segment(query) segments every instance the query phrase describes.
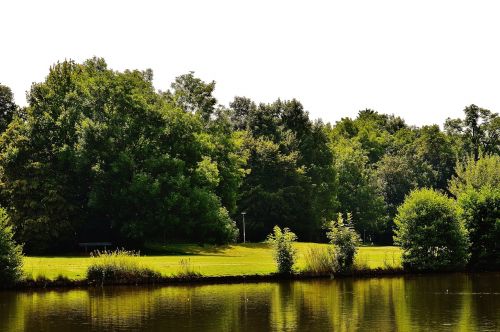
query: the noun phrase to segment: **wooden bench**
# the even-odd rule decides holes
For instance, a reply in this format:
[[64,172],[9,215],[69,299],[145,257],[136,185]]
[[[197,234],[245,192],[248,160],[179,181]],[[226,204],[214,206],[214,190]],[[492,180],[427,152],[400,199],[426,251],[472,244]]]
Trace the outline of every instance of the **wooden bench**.
[[79,247],[84,247],[85,249],[85,251],[86,253],[89,247],[92,248],[104,247],[104,250],[108,249],[106,248],[113,245],[112,244],[111,242],[89,242],[85,243],[78,243]]

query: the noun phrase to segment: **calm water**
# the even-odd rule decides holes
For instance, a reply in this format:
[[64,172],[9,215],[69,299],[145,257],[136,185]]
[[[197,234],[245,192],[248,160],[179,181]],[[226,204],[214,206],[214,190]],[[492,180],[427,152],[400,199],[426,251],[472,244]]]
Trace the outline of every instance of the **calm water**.
[[500,331],[500,273],[471,275],[461,274],[432,276],[306,281],[217,285],[152,287],[129,287],[80,290],[22,292],[0,292],[0,331],[236,331],[413,331]]

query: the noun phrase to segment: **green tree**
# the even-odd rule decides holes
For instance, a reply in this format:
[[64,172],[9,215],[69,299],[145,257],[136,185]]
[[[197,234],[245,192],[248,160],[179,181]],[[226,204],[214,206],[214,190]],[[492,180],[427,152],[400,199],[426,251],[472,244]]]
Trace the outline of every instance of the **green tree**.
[[467,232],[464,226],[460,221],[455,201],[432,189],[413,190],[398,209],[398,213],[395,219],[396,226],[394,240],[403,250],[403,266],[411,270],[446,270],[464,267],[468,260],[469,243],[467,239]]
[[229,105],[231,112],[230,118],[232,123],[235,130],[246,130],[249,124],[248,122],[250,114],[255,114],[257,110],[256,104],[249,98],[236,96],[232,102]]
[[334,164],[336,175],[337,197],[339,204],[339,211],[343,214],[352,213],[352,221],[355,228],[361,234],[375,235],[384,229],[386,211],[383,197],[378,194],[375,180],[373,172],[368,164],[369,160],[359,142],[346,139],[338,139],[332,148],[334,157]]
[[[44,82],[33,85],[29,95],[29,104],[26,121],[17,121],[1,143],[0,170],[0,186],[2,198],[12,210],[11,218],[16,230],[16,236],[26,244],[25,248],[29,253],[72,248],[77,242],[111,240],[117,244],[140,245],[148,240],[170,241],[174,240],[225,243],[234,239],[237,231],[217,192],[220,185],[241,177],[237,159],[230,156],[237,149],[231,137],[224,140],[222,130],[209,128],[201,117],[176,107],[163,95],[157,94],[153,86],[151,70],[116,72],[108,69],[104,60],[95,58],[80,64],[68,61],[54,65]],[[232,194],[224,191],[224,200],[229,206]],[[221,158],[220,147],[227,157]],[[237,184],[226,189],[234,191]]]
[[290,229],[286,228],[282,230],[279,226],[274,226],[273,231],[267,238],[267,242],[270,243],[273,249],[273,253],[278,269],[278,273],[283,274],[291,274],[293,271],[293,267],[295,263],[296,259],[297,252],[293,245],[297,238],[297,237]]
[[332,216],[335,206],[335,177],[332,161],[332,154],[328,146],[328,139],[323,128],[323,124],[319,122],[314,123],[309,120],[308,114],[297,100],[284,101],[278,100],[271,104],[260,104],[257,108],[249,99],[237,98],[231,105],[231,116],[233,123],[240,123],[239,127],[247,129],[246,143],[249,173],[243,181],[239,202],[239,210],[247,212],[249,237],[260,241],[278,220],[281,225],[294,229],[300,237],[309,240],[318,238],[321,227],[328,216]]
[[483,155],[500,154],[500,119],[498,114],[472,104],[464,109],[465,119],[452,119],[448,118],[445,123],[445,129],[449,135],[455,138],[459,144],[458,146],[459,152],[464,151],[466,156],[461,155],[461,159],[471,155],[476,162]]
[[237,131],[233,131],[232,126],[227,109],[219,109],[214,112],[213,120],[205,128],[205,133],[198,136],[202,143],[202,150],[203,154],[209,155],[219,174],[219,181],[214,190],[216,194],[220,197],[222,205],[231,213],[235,213],[237,208],[238,194],[243,181],[249,170],[247,169],[248,151],[245,146],[245,140],[246,136],[245,132]]
[[336,141],[341,137],[351,139],[360,143],[362,148],[365,152],[369,159],[369,164],[373,164],[379,161],[385,155],[392,144],[392,136],[400,130],[408,127],[401,118],[392,115],[380,114],[378,112],[368,109],[359,112],[357,118],[353,120],[349,118],[344,118],[337,122],[332,130],[330,137],[331,141]]
[[430,171],[428,175],[429,185],[433,188],[441,190],[446,190],[448,186],[448,181],[454,173],[456,158],[453,149],[453,145],[449,137],[439,130],[439,126],[435,125],[430,126],[424,126],[417,131],[417,136],[412,143],[411,153],[413,153],[415,157],[422,164],[424,163],[428,165]]
[[9,218],[6,212],[3,208],[0,208],[0,287],[10,284],[20,279],[22,275],[22,247],[14,242],[12,228],[9,222]]
[[17,106],[14,101],[13,95],[11,89],[7,86],[0,84],[0,134],[5,131],[12,120],[17,109]]
[[287,154],[280,151],[280,146],[286,143],[278,144],[264,138],[249,138],[246,143],[250,152],[248,162],[250,172],[245,179],[241,190],[239,202],[239,209],[247,212],[247,235],[249,239],[261,240],[276,221],[287,227],[295,227],[301,233],[305,233],[308,225],[307,205],[303,207],[302,203],[307,194],[304,185],[307,179],[299,168],[297,152]]
[[205,121],[209,120],[214,112],[217,101],[215,97],[212,94],[215,88],[215,81],[208,83],[194,76],[194,72],[190,72],[176,78],[174,82],[170,85],[172,90],[168,90],[165,95],[173,104],[187,112],[192,112],[199,115]]
[[409,154],[386,154],[377,165],[376,171],[377,185],[379,192],[384,198],[387,205],[388,213],[391,218],[395,217],[397,207],[402,204],[406,196],[411,190],[429,185],[430,180],[427,175],[431,172],[430,167],[427,163],[421,163],[413,156]]
[[500,187],[500,155],[493,155],[491,156],[486,156],[476,161],[474,159],[470,158],[463,162],[457,163],[456,170],[455,169],[456,175],[452,177],[449,183],[449,190],[455,197],[459,197],[462,193],[471,189],[478,190],[485,186],[489,186],[492,188],[496,188]]
[[464,221],[467,229],[471,246],[471,252],[470,265],[475,268],[488,269],[494,270],[500,268],[500,187],[493,188],[489,186],[485,186],[477,190],[469,189],[461,194],[458,200],[461,210],[461,217]]

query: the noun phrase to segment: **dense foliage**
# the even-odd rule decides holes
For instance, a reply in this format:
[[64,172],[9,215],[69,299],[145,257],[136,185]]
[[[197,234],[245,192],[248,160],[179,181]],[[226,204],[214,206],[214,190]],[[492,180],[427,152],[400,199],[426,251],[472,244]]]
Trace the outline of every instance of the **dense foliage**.
[[403,249],[403,266],[411,270],[425,270],[425,271],[454,269],[463,267],[467,263],[469,256],[468,252],[469,246],[466,229],[459,219],[457,204],[453,200],[434,190],[428,189],[413,190],[399,208],[395,221],[396,226],[395,235],[395,243]]
[[350,213],[348,213],[346,223],[343,217],[339,212],[337,220],[330,222],[327,236],[334,248],[334,255],[336,263],[335,271],[347,271],[352,267],[357,250],[360,243],[360,238],[352,226],[352,218]]
[[3,208],[0,208],[0,287],[14,282],[20,278],[22,274],[22,248],[14,242],[12,228],[9,223],[9,217]]
[[335,189],[335,177],[332,153],[328,147],[328,138],[324,132],[322,122],[312,123],[302,106],[297,100],[285,101],[278,100],[274,103],[257,105],[248,99],[237,97],[231,104],[231,117],[236,129],[245,129],[247,134],[246,145],[248,153],[248,165],[249,173],[245,178],[240,192],[239,209],[248,213],[249,227],[249,237],[253,239],[262,239],[276,223],[294,229],[303,240],[317,240],[323,223],[327,218],[333,215],[336,206]]
[[215,82],[205,82],[191,72],[177,77],[168,89],[162,92],[154,90],[152,70],[119,72],[109,69],[103,59],[93,58],[81,64],[67,61],[55,64],[44,81],[33,84],[28,94],[28,105],[24,108],[15,105],[11,89],[0,84],[0,204],[5,207],[12,223],[16,240],[31,254],[74,250],[79,242],[105,241],[137,248],[148,242],[227,243],[238,239],[242,211],[246,213],[246,234],[249,241],[263,241],[276,224],[292,229],[304,241],[326,241],[324,229],[337,214],[352,213],[352,226],[365,243],[392,244],[395,217],[399,207],[411,191],[421,188],[431,188],[459,199],[461,193],[479,189],[488,184],[493,191],[499,188],[500,118],[498,114],[471,104],[464,109],[464,119],[447,119],[444,132],[436,125],[419,127],[410,126],[401,118],[367,109],[359,112],[357,118],[343,118],[333,124],[312,120],[302,104],[296,99],[259,103],[238,95],[227,107],[219,104],[214,96]]
[[16,104],[14,102],[13,96],[12,92],[10,88],[4,85],[0,84],[0,133],[3,133],[5,131],[12,120],[16,112],[17,108]]
[[[182,110],[167,102],[165,98],[153,90],[151,72],[127,71],[122,73],[110,71],[102,59],[92,59],[80,65],[70,61],[55,65],[44,82],[32,85],[26,119],[13,122],[2,138],[0,163],[2,200],[7,204],[18,238],[25,243],[27,252],[40,252],[71,247],[80,241],[111,240],[116,243],[140,244],[147,239],[226,243],[236,237],[235,225],[217,192],[221,183],[239,181],[243,174],[238,156],[238,143],[236,137],[219,129],[219,119],[207,124],[200,116]],[[234,186],[224,186],[223,190],[235,190]],[[225,197],[232,197],[236,193],[224,193]]]
[[288,274],[292,273],[294,264],[295,264],[297,252],[295,248],[293,247],[293,243],[297,240],[297,236],[287,228],[282,229],[278,226],[274,226],[273,231],[267,238],[267,242],[270,243],[273,248],[274,259],[275,259],[277,265],[278,273],[283,274]]
[[500,155],[493,155],[484,157],[476,161],[474,159],[470,158],[463,162],[458,164],[456,168],[456,174],[451,179],[449,183],[449,190],[455,197],[459,197],[463,193],[472,190],[478,190],[483,187],[500,188]]
[[500,188],[493,188],[486,186],[478,190],[470,189],[462,194],[458,201],[461,208],[461,214],[468,232],[471,245],[471,253],[470,264],[472,268],[489,269],[500,269]]

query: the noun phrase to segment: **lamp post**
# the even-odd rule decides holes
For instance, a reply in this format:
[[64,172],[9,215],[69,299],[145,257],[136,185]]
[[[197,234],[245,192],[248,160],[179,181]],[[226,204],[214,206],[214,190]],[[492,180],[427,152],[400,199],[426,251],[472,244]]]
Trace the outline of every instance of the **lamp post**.
[[245,222],[245,218],[246,212],[241,212],[242,217],[243,221],[243,243],[246,243],[246,235]]

